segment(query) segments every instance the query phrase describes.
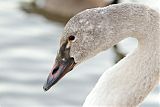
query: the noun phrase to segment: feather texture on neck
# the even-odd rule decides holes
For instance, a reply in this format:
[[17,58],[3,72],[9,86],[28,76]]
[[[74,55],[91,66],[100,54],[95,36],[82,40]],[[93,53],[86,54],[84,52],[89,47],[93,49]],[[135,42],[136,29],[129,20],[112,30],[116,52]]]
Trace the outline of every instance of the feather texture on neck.
[[[105,72],[100,78],[98,82],[86,99],[83,107],[135,107],[143,101],[143,100],[156,85],[157,85],[159,76],[160,68],[160,49],[159,45],[160,41],[160,17],[159,13],[145,6],[137,4],[119,4],[117,5],[112,5],[108,7],[91,9],[86,11],[88,11],[93,14],[97,15],[97,13],[101,13],[102,17],[101,22],[97,24],[97,28],[99,27],[97,34],[93,33],[96,35],[102,36],[104,40],[100,40],[102,45],[97,50],[97,52],[103,51],[116,44],[122,40],[128,37],[132,37],[137,38],[138,42],[138,46],[136,50],[123,59],[117,64],[113,67]],[[106,42],[107,40],[107,44],[105,44]]]

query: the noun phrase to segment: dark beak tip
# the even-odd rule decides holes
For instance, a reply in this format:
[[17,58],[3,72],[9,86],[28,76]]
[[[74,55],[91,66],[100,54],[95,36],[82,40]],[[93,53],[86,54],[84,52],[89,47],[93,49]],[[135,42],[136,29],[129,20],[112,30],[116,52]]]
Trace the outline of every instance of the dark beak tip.
[[45,92],[49,90],[50,89],[45,86],[43,86],[43,89]]
[[50,88],[48,82],[48,81],[44,83],[43,88],[43,89],[45,92],[49,90]]

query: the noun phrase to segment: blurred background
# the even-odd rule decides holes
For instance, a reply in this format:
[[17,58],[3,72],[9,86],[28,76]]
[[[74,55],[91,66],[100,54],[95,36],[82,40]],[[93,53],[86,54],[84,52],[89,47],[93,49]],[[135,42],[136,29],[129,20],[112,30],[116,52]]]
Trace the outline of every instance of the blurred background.
[[[43,91],[42,87],[47,78],[49,72],[52,67],[57,51],[59,43],[59,39],[65,25],[68,20],[78,12],[88,8],[97,7],[101,7],[106,6],[112,4],[123,2],[134,2],[138,3],[145,4],[159,11],[160,7],[160,0],[103,0],[38,0],[0,0],[0,107],[67,107],[81,107],[86,97],[89,93],[96,83],[98,79],[105,70],[112,66],[125,56],[128,53],[135,49],[137,45],[137,41],[133,38],[129,38],[122,41],[117,45],[78,66],[72,71],[69,73],[47,92]],[[140,107],[160,107],[160,103],[158,99],[160,99],[160,86],[157,86],[150,94],[145,100]]]

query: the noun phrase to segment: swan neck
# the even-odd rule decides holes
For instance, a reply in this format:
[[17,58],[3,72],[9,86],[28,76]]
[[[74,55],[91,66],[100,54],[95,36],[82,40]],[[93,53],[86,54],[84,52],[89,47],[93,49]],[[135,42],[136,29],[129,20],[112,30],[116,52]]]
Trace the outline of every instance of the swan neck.
[[[116,5],[112,7],[106,8],[109,13],[105,16],[107,20],[102,23],[102,25],[105,29],[104,30],[107,35],[104,37],[107,42],[105,45],[101,45],[106,49],[118,43],[122,40],[128,37],[135,37],[138,41],[138,48],[132,53],[123,59],[113,67],[106,71],[100,78],[98,82],[94,88],[88,96],[83,106],[83,107],[96,106],[101,107],[105,106],[112,107],[135,107],[142,102],[149,93],[157,84],[160,69],[159,66],[160,61],[158,59],[160,51],[159,42],[160,44],[160,17],[159,13],[145,6],[132,4],[124,4],[120,5]],[[105,8],[101,11],[106,11]]]

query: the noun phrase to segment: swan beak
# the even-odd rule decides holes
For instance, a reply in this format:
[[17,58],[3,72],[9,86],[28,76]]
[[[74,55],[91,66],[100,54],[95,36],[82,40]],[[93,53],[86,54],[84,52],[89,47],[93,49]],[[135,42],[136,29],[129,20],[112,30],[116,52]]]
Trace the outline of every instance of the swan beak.
[[68,59],[63,59],[59,61],[56,61],[56,62],[51,71],[49,74],[48,79],[47,77],[47,82],[45,83],[43,87],[44,91],[47,91],[48,90],[56,83],[67,73],[72,70],[75,65],[74,59],[72,58],[66,58]]

